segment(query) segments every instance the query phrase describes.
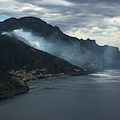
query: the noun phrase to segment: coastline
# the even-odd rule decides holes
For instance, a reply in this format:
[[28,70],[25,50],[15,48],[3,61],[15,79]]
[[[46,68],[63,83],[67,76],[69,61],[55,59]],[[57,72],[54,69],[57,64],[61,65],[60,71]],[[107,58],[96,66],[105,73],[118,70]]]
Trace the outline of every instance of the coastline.
[[24,86],[24,87],[19,88],[12,91],[8,91],[0,92],[0,99],[2,99],[12,97],[16,95],[24,93],[29,91],[29,87],[28,86]]
[[[44,79],[35,80],[31,81],[33,80],[27,82],[27,84],[38,81],[49,80],[60,78],[69,77],[71,75],[61,75],[63,76],[53,77],[52,77]],[[31,85],[33,86],[29,86],[29,90],[35,89],[41,86],[39,85]]]
[[[47,80],[59,78],[63,77],[67,77],[71,75],[60,75],[62,76],[53,77],[40,79],[27,81],[24,81],[25,82],[25,86],[23,86],[17,89],[10,91],[8,91],[0,92],[0,99],[3,99],[12,97],[16,95],[22,94],[28,92],[30,90],[38,88],[40,85],[32,86],[28,86],[28,83],[31,82],[38,81]],[[22,83],[23,84],[23,80]],[[19,82],[20,82],[20,81],[19,80]]]
[[[45,75],[43,78],[37,79],[28,79],[30,80],[26,79],[28,80],[21,79],[20,80],[21,76],[15,76],[15,73],[14,76],[11,77],[16,80],[20,83],[23,85],[19,88],[15,89],[11,91],[6,91],[0,92],[0,99],[2,99],[12,97],[16,95],[24,93],[29,91],[30,90],[38,88],[40,85],[30,86],[28,86],[28,83],[36,81],[48,80],[60,78],[64,77],[62,78],[72,76],[74,75],[67,75],[62,73],[58,74],[52,74],[54,75],[48,74],[49,75],[45,77]],[[80,74],[79,76],[81,76]]]

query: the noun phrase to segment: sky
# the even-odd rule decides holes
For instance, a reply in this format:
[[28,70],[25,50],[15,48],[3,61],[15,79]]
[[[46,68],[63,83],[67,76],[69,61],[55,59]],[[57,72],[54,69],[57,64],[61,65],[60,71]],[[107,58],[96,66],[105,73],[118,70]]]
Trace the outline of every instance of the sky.
[[118,47],[120,48],[120,1],[118,0],[0,0],[0,21],[2,21],[11,17],[15,17],[18,18],[28,16],[32,16],[37,17],[45,21],[49,24],[51,24],[54,26],[58,26],[62,31],[68,35],[76,37],[80,39],[82,38],[85,39],[89,38],[95,40],[96,40],[97,44],[101,45],[105,45],[105,44]]

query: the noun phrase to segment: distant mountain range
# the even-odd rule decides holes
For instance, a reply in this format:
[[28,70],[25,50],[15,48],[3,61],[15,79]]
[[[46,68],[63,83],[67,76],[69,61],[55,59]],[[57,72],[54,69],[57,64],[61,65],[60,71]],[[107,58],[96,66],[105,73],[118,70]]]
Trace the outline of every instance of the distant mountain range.
[[[24,17],[19,19],[13,18],[8,19],[2,22],[0,22],[0,34],[1,32],[0,41],[0,56],[2,56],[0,60],[0,66],[1,64],[3,69],[16,69],[21,67],[24,66],[28,69],[39,67],[43,68],[43,66],[47,66],[49,71],[69,71],[69,69],[72,69],[77,66],[72,66],[72,64],[76,65],[90,72],[94,72],[99,70],[120,68],[120,52],[118,48],[105,45],[106,46],[100,46],[96,44],[95,40],[91,40],[89,39],[85,40],[81,39],[78,39],[74,37],[71,37],[63,33],[58,27],[50,25],[38,18],[32,17]],[[29,32],[30,36],[26,37],[25,34],[29,35],[28,34]],[[63,59],[67,60],[63,62],[62,58]],[[53,56],[49,55],[51,54],[55,56]],[[16,31],[17,29],[18,31],[17,33]],[[61,67],[61,69],[57,68]],[[21,40],[22,42],[18,41]],[[69,61],[70,63],[66,62]],[[32,46],[34,47],[29,47]],[[38,51],[41,50],[43,51]],[[46,52],[41,52],[44,51]]]

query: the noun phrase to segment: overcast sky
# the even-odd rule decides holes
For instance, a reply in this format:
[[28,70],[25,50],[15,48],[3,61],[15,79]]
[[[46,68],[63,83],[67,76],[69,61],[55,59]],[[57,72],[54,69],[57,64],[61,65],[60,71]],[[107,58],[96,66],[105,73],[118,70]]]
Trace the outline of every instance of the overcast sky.
[[98,44],[101,45],[107,44],[109,45],[116,46],[120,48],[120,1],[118,0],[0,0],[0,21],[2,21],[8,18],[13,17],[19,18],[22,17],[27,16],[31,16],[38,17],[50,24],[54,26],[58,26],[63,32],[71,36],[74,36],[80,39],[81,38],[85,39],[89,38],[91,39],[95,39]]

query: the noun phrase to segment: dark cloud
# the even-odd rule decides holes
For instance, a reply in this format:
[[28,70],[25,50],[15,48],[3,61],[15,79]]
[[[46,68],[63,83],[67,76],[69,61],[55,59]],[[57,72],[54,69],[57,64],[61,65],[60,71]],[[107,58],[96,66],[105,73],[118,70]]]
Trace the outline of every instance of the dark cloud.
[[120,3],[120,1],[118,0],[67,0],[65,1],[76,3],[94,3],[105,2],[110,3],[108,2],[115,3]]
[[[103,2],[110,3],[120,3],[120,1],[118,0],[64,0],[66,1],[74,3],[99,3]],[[17,1],[25,3],[33,3],[31,4],[36,3],[37,3],[41,1],[45,1],[43,0],[33,0],[35,1],[31,0],[15,0]]]
[[[24,3],[32,3],[33,1],[33,0],[15,0],[16,1]],[[35,1],[39,1],[38,0],[34,0]],[[41,1],[43,0],[39,0],[40,1]]]
[[[112,6],[107,6],[107,4],[99,3],[100,4],[92,3],[88,3],[84,4],[85,3],[81,4],[76,4],[75,6],[67,7],[57,7],[57,10],[58,14],[61,14],[61,19],[62,19],[64,20],[56,20],[54,21],[55,18],[49,22],[52,23],[54,26],[54,24],[58,24],[63,30],[69,29],[73,27],[78,27],[76,28],[83,27],[87,27],[91,24],[98,26],[105,27],[107,26],[102,22],[104,18],[110,18],[115,17],[120,15],[120,13],[118,13],[118,10],[120,6],[116,5]],[[53,10],[56,8],[52,8]],[[64,19],[65,17],[67,19]]]
[[[13,0],[17,2],[10,3],[9,1],[10,4],[7,9],[6,4],[5,2],[4,5],[2,1],[2,6],[0,3],[0,8],[4,10],[0,11],[0,16],[16,17],[19,18],[25,16],[31,16],[38,17],[50,24],[51,24],[54,26],[58,26],[63,32],[70,31],[74,28],[82,31],[83,28],[88,29],[83,33],[87,34],[87,32],[92,32],[89,30],[91,30],[96,27],[97,28],[104,29],[102,30],[109,28],[109,26],[111,26],[116,27],[120,29],[120,26],[117,24],[114,25],[114,21],[119,21],[118,15],[119,17],[120,15],[119,9],[120,7],[120,1],[118,0],[55,0],[57,1],[53,0],[49,1],[50,0]],[[14,7],[9,7],[9,6],[13,6]]]
[[[76,28],[87,27],[87,28],[95,26],[106,28],[106,23],[104,23],[102,22],[104,18],[110,18],[115,17],[120,15],[120,14],[118,11],[120,5],[115,3],[116,2],[118,2],[118,0],[114,0],[116,1],[114,2],[111,0],[106,0],[108,1],[102,0],[101,1],[95,0],[66,0],[66,1],[74,3],[73,5],[64,6],[64,5],[57,4],[57,2],[53,4],[50,4],[50,2],[44,2],[44,0],[15,0],[19,2],[20,2],[19,7],[20,8],[23,2],[24,3],[34,5],[34,6],[39,8],[39,7],[44,9],[42,10],[35,10],[34,8],[30,7],[26,9],[20,10],[22,11],[18,13],[17,11],[5,11],[0,14],[5,15],[17,17],[28,16],[33,16],[38,17],[55,26],[55,25],[61,28],[61,30],[66,31],[67,31],[72,28]],[[109,1],[111,2],[111,4],[105,3]]]
[[[49,13],[50,13],[52,9],[52,13],[56,13],[64,15],[66,17],[68,15],[72,15],[74,17],[84,17],[78,14],[80,13],[85,15],[83,16],[87,16],[90,17],[88,16],[95,14],[99,16],[97,17],[101,16],[99,15],[109,17],[118,16],[119,13],[117,11],[120,6],[116,7],[117,5],[119,5],[114,3],[116,2],[120,3],[118,0],[99,0],[101,1],[97,0],[90,0],[92,1],[88,0],[65,0],[69,2],[78,3],[73,5],[75,6],[62,6],[58,4],[53,4],[55,5],[47,3],[41,4],[42,0],[33,0],[35,1],[31,0],[28,1],[24,0],[15,0],[17,1],[25,3],[29,3],[35,5],[39,7],[41,7],[45,8],[49,10],[50,9]],[[109,5],[106,2],[110,2],[115,4],[113,6],[113,4]],[[103,3],[101,2],[105,2],[106,3]]]

